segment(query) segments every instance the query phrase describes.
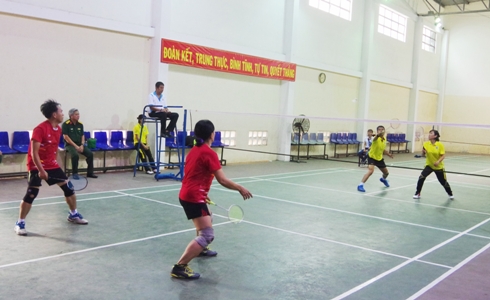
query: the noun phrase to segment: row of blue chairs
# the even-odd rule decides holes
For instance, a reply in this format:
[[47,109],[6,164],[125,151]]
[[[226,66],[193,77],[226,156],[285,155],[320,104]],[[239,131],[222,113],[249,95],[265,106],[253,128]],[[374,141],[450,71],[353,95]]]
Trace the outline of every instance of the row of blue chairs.
[[[181,144],[185,147],[191,148],[193,146],[187,146],[185,145],[187,136],[194,136],[194,132],[190,130],[189,134],[186,132],[182,131],[178,131],[176,137],[174,132],[170,132],[171,138],[166,138],[165,145],[166,147],[173,148],[182,147]],[[223,143],[221,139],[221,131],[215,131],[215,136],[213,141],[211,145],[211,147],[225,147],[229,145]]]
[[330,137],[330,143],[337,144],[346,144],[344,145],[351,144],[360,144],[361,142],[357,140],[357,133],[332,133]]
[[324,133],[303,133],[301,136],[301,140],[299,137],[299,133],[294,133],[291,144],[302,144],[304,145],[308,144],[312,145],[319,144],[325,144],[324,137]]
[[[112,131],[109,139],[106,131],[94,132],[94,138],[97,139],[96,148],[91,150],[97,151],[118,150],[124,150],[135,149],[132,131],[127,131],[127,138],[124,140],[122,131]],[[8,132],[2,131],[0,134],[0,151],[5,154],[27,154],[30,141],[30,135],[28,131],[14,131],[13,133],[12,146],[10,146]],[[64,150],[65,146],[62,134],[59,143],[59,148]],[[85,138],[87,140],[91,137],[90,132],[84,132]]]
[[[387,137],[387,141],[390,143],[389,150],[391,152],[395,152],[395,151],[399,153],[402,152],[409,152],[408,148],[408,144],[410,141],[406,139],[406,134],[402,133],[388,133],[386,139]],[[393,151],[392,147],[393,143],[398,145],[398,149]],[[405,144],[405,149],[400,149],[400,144]]]
[[[194,132],[190,130],[189,134],[185,131],[178,131],[176,137],[174,132],[170,132],[171,138],[166,138],[165,142],[165,146],[169,148],[169,152],[178,152],[180,148],[191,148],[192,146],[186,146],[186,140],[188,136],[194,136]],[[221,131],[215,131],[215,136],[213,141],[211,145],[212,148],[221,148],[221,156],[220,161],[221,165],[225,166],[227,160],[223,159],[224,147],[229,146],[221,141]],[[168,158],[168,163],[171,164],[173,163],[170,160],[170,154]]]

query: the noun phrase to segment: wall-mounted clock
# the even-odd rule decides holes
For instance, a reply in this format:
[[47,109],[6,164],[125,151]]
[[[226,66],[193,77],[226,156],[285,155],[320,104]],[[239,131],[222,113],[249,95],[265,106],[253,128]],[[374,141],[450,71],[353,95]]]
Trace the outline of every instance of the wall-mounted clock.
[[318,79],[320,83],[324,83],[326,79],[326,77],[325,73],[320,73],[318,77]]

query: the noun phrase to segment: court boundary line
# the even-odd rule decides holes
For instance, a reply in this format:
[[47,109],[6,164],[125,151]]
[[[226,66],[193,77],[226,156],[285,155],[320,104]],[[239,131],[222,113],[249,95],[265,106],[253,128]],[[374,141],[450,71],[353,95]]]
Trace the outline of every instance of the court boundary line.
[[[109,193],[119,191],[127,191],[132,190],[149,189],[166,187],[177,186],[181,186],[181,183],[177,183],[175,184],[173,183],[168,185],[156,186],[138,187],[125,189],[121,189],[106,191],[99,192],[79,193],[76,194],[81,196],[88,195],[104,193]],[[312,171],[321,173],[326,171],[325,167],[321,169],[317,169],[301,171],[290,172],[259,175],[260,176],[273,176],[287,174],[308,173]],[[48,197],[40,197],[36,198],[36,201],[48,199],[52,199],[62,197],[64,196],[50,196]],[[21,203],[22,199],[18,200],[14,200],[10,201],[0,202],[0,205],[14,203]],[[248,176],[246,177],[235,177],[231,180],[238,180],[252,178]],[[328,170],[344,169],[339,167],[340,168],[332,168]]]
[[[100,246],[69,252],[32,259],[27,260],[14,263],[4,264],[6,265],[0,265],[0,269],[16,266],[29,263],[42,261],[50,259],[72,255],[88,252],[94,251],[107,248],[116,247],[122,245],[130,244],[154,239],[167,236],[178,234],[191,231],[195,231],[195,227],[192,228],[176,231],[142,238],[130,240],[122,242],[114,243]],[[223,223],[213,224],[213,226],[219,226],[232,223],[228,221]]]
[[438,284],[457,271],[483,252],[490,248],[490,243],[489,243],[473,254],[452,268],[447,272],[443,274],[428,285],[420,290],[416,293],[406,299],[408,300],[412,300],[416,299],[424,294]]
[[[418,205],[432,207],[448,209],[458,211],[478,214],[490,216],[490,213],[475,211],[449,207],[431,204],[427,203],[417,202],[386,197],[377,196],[374,192],[365,194],[367,193],[360,194],[359,192],[355,192],[345,191],[328,188],[304,185],[286,182],[277,182],[275,183],[280,183],[284,184],[301,186],[307,188],[323,189],[322,190],[349,194],[361,196],[366,196],[372,198],[377,198],[383,200],[393,201],[405,203],[410,204],[416,204]],[[274,182],[274,180],[265,179],[265,181],[269,181]],[[382,190],[377,192],[376,193],[381,193],[386,190]],[[393,190],[397,188],[397,187],[390,189]]]
[[[276,230],[297,235],[315,239],[352,248],[360,249],[366,251],[384,255],[389,256],[400,258],[405,260],[410,259],[410,257],[379,250],[364,247],[356,245],[333,240],[303,233],[293,231],[272,226],[245,220],[241,222]],[[125,194],[128,196],[133,197],[144,200],[158,203],[164,205],[168,205],[182,209],[182,206],[165,202],[165,201],[156,200],[129,194]],[[453,267],[423,260],[416,260],[430,265],[433,265],[449,269]],[[214,213],[212,214],[228,220],[228,217]]]
[[[411,258],[410,257],[387,252],[383,251],[360,246],[343,242],[337,241],[330,239],[319,237],[298,232],[293,231],[272,226],[245,220],[241,222],[276,230],[297,235],[315,239],[352,248],[360,249],[366,251],[393,257],[395,257],[407,260]],[[129,194],[125,194],[125,195],[147,201],[155,202],[164,205],[169,205],[173,207],[182,208],[181,206],[165,202],[165,201],[156,200],[134,195]],[[416,260],[423,263],[437,266],[449,269],[453,267],[423,260]],[[222,218],[228,219],[227,216],[217,214],[213,212],[213,214]]]
[[490,221],[490,218],[489,218],[473,226],[461,233],[443,242],[438,244],[427,250],[417,255],[409,260],[390,269],[372,278],[342,294],[331,299],[333,300],[338,300],[343,299],[353,294],[379,280],[411,263],[419,258],[429,254],[462,236],[466,233],[471,231]]

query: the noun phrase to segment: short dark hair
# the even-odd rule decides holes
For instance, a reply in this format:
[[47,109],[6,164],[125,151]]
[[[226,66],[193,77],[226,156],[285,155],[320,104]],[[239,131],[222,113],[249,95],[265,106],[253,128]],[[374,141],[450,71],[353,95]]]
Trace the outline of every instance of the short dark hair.
[[382,125],[378,125],[380,126],[377,126],[376,130],[379,130],[381,128],[385,129],[386,128]]
[[156,89],[160,87],[160,86],[164,86],[164,84],[163,83],[159,81],[160,82],[156,82],[155,87]]
[[440,137],[440,132],[439,134],[438,130],[433,130],[435,129],[431,130],[428,132],[433,132],[436,136],[435,140],[438,141],[439,141]]
[[214,125],[211,121],[207,120],[201,120],[196,123],[194,130],[194,133],[196,137],[196,146],[201,146],[204,142],[210,138],[215,129]]
[[56,101],[52,99],[48,99],[41,105],[40,109],[43,115],[48,119],[50,119],[54,113],[58,111],[58,107],[60,104],[56,102]]
[[366,130],[369,132],[373,132],[373,130],[371,129]]

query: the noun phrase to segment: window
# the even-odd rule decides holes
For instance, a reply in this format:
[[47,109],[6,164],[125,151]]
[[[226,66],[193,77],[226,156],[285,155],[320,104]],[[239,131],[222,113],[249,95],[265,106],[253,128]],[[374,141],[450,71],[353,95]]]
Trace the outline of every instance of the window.
[[326,12],[350,21],[351,20],[352,0],[309,0],[309,5],[319,9]]
[[225,145],[232,146],[230,147],[236,146],[236,132],[234,131],[221,131],[221,140]]
[[405,42],[406,38],[407,17],[383,5],[380,5],[379,14],[378,28],[378,32],[391,37],[400,41]]
[[249,138],[248,145],[253,146],[266,146],[267,144],[267,135],[268,137],[267,131],[250,131],[249,134]]
[[425,25],[423,29],[422,45],[422,49],[432,53],[435,53],[436,41],[436,32]]

